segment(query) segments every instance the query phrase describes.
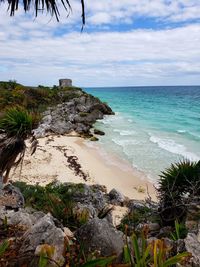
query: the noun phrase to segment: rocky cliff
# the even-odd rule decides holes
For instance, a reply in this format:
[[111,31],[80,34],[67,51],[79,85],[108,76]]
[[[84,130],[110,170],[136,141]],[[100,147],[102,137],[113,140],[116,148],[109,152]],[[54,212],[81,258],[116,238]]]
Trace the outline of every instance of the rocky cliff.
[[89,94],[87,94],[81,91],[77,91],[77,96],[65,102],[59,104],[54,107],[50,107],[43,113],[43,117],[41,122],[39,126],[35,131],[36,137],[42,137],[50,133],[62,134],[69,133],[73,131],[79,134],[84,135],[90,135],[90,130],[95,122],[100,119],[103,119],[104,115],[109,115],[114,114],[111,108],[107,104],[102,102],[98,99]]

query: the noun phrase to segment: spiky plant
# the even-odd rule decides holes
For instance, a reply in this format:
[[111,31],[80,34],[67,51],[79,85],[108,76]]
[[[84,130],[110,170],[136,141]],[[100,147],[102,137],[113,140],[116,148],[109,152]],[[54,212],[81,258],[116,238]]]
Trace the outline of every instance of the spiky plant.
[[0,129],[6,132],[7,137],[14,137],[25,138],[31,133],[33,124],[32,117],[30,113],[24,109],[20,107],[14,107],[7,109],[6,113],[0,121]]
[[25,139],[31,135],[32,128],[34,123],[31,114],[24,109],[20,107],[14,107],[7,109],[4,115],[0,120],[0,130],[4,132],[4,136],[0,140],[0,173],[1,181],[3,178],[3,183],[6,183],[8,179],[9,173],[12,167],[17,166],[23,159],[26,147],[25,143]]
[[196,162],[192,162],[188,160],[184,160],[177,163],[173,164],[167,169],[161,173],[159,183],[158,191],[158,195],[160,203],[160,209],[163,221],[168,224],[174,224],[175,219],[182,220],[186,213],[186,202],[196,197],[199,197],[200,193],[200,161]]

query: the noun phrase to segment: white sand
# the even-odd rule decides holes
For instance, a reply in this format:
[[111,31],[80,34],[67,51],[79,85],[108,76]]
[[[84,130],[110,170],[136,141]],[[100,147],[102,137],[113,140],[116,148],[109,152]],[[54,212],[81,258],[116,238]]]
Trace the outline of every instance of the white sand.
[[[49,183],[56,179],[63,182],[85,183],[90,184],[98,183],[106,186],[108,190],[115,188],[130,198],[139,199],[145,199],[147,196],[147,189],[153,200],[156,200],[154,186],[146,180],[147,179],[143,173],[137,171],[128,163],[115,156],[106,154],[105,153],[97,142],[92,143],[92,147],[87,145],[88,141],[78,137],[60,136],[51,136],[39,139],[39,145],[34,155],[30,156],[29,148],[27,150],[21,171],[19,167],[10,177],[14,180],[18,180],[33,184],[37,183],[44,185]],[[66,159],[71,156],[77,156],[77,161],[81,166],[81,170],[87,177],[87,181],[83,180],[83,175],[79,174],[80,175],[75,174],[74,170],[69,168],[69,164]]]

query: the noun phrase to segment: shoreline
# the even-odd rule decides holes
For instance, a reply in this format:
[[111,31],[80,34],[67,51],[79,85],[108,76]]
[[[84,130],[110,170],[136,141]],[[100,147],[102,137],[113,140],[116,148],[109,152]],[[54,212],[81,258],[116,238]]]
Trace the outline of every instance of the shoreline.
[[62,135],[51,135],[49,136],[38,139],[39,143],[38,147],[34,155],[31,157],[28,147],[27,149],[22,168],[20,174],[20,166],[14,171],[10,175],[13,181],[23,181],[27,183],[45,185],[56,180],[63,182],[94,184],[100,184],[106,186],[107,190],[109,191],[114,188],[118,190],[126,196],[133,199],[143,200],[148,197],[148,193],[151,196],[152,200],[156,201],[156,193],[152,183],[148,181],[146,175],[135,169],[126,161],[117,157],[116,155],[104,153],[102,146],[97,143],[92,143],[92,147],[85,139],[76,136]]

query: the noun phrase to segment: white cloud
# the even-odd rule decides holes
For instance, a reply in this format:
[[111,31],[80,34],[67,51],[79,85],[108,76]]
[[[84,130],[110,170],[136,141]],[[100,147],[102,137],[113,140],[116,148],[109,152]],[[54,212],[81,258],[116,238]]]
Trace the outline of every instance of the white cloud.
[[[156,84],[200,84],[200,50],[199,46],[200,40],[200,25],[196,23],[183,27],[159,30],[148,29],[130,30],[125,32],[109,31],[103,32],[80,33],[80,6],[78,1],[74,1],[73,14],[69,19],[58,24],[55,19],[49,20],[48,16],[40,17],[34,21],[29,15],[24,15],[22,10],[12,19],[0,8],[0,80],[16,79],[20,82],[28,84],[56,84],[59,77],[72,77],[77,85],[120,85],[143,84],[147,85]],[[147,5],[147,0],[126,0],[122,1],[104,0],[100,1],[94,0],[88,0],[88,21],[94,25],[111,23],[117,19],[125,21],[132,18],[133,14],[163,16],[163,18],[178,20],[177,16],[194,7],[200,5],[194,0],[175,0],[171,1],[157,0],[148,1],[149,5]],[[77,31],[70,32],[78,21]]]
[[[132,20],[133,22],[137,17],[154,18],[159,18],[159,20],[177,22],[186,21],[189,19],[200,19],[200,1],[198,0],[142,0],[114,0],[87,0],[86,4],[86,8],[88,11],[88,22],[98,24],[124,22]],[[106,21],[104,16],[101,15],[106,12],[107,16]]]

